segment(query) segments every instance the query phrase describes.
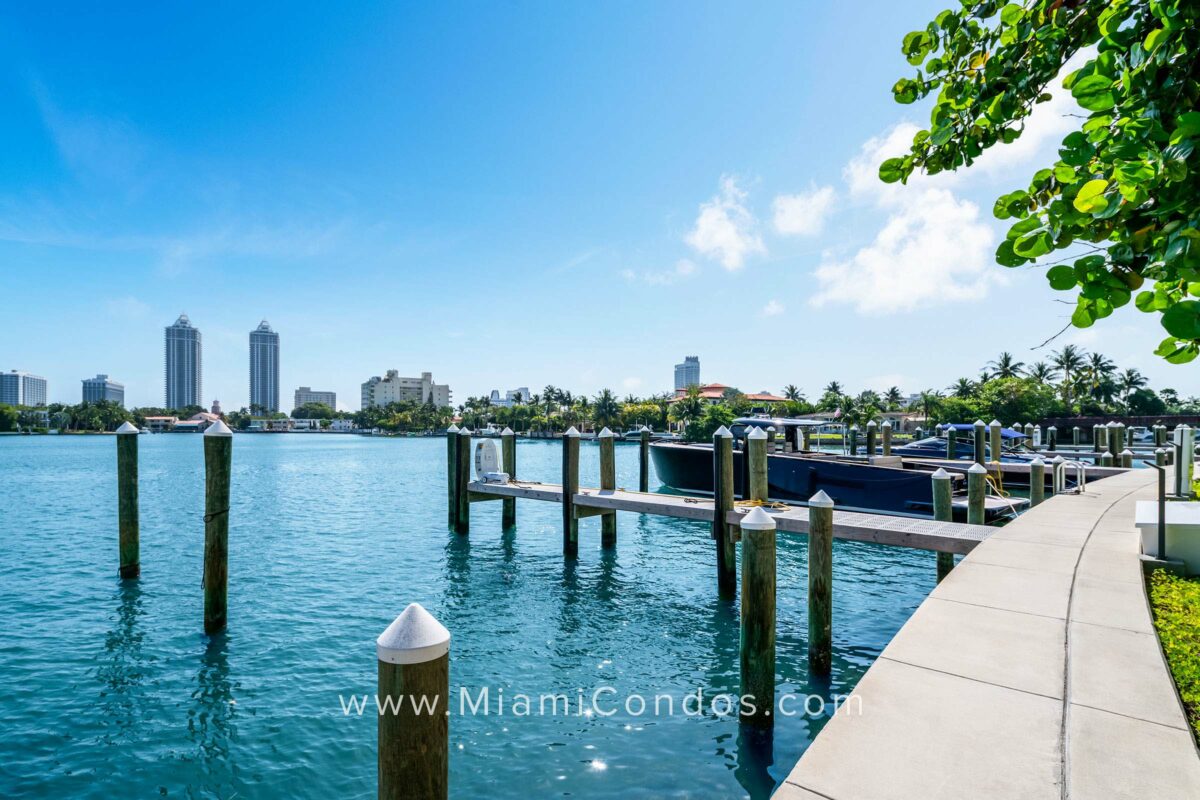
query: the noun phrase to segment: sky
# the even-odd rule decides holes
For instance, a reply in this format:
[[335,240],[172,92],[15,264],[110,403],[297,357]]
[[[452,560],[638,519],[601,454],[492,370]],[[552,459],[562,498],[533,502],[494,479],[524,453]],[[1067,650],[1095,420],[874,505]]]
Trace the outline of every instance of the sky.
[[128,406],[163,402],[163,328],[185,311],[204,336],[204,403],[248,404],[248,334],[265,318],[280,333],[283,410],[297,385],[336,391],[341,409],[357,409],[360,383],[391,368],[450,384],[456,403],[491,390],[552,384],[579,393],[649,394],[672,389],[673,364],[698,354],[702,379],[755,392],[796,384],[813,400],[831,379],[852,390],[944,388],[1007,350],[1026,363],[1045,359],[1065,342],[1102,353],[1185,395],[1200,394],[1196,367],[1167,365],[1151,353],[1163,335],[1156,318],[1127,307],[1088,331],[1070,331],[1038,349],[1068,321],[1072,297],[1049,289],[1042,268],[1005,269],[991,259],[1006,227],[990,215],[995,196],[1024,186],[1077,121],[1071,97],[1059,88],[1015,144],[990,152],[968,171],[884,187],[874,176],[880,160],[903,152],[929,107],[895,105],[889,87],[912,70],[899,53],[902,36],[935,16],[945,1],[744,4],[688,2],[157,4],[131,9],[80,3],[12,7],[0,19],[0,223],[0,366],[47,376],[51,402],[80,402],[80,379],[104,372],[125,383]]

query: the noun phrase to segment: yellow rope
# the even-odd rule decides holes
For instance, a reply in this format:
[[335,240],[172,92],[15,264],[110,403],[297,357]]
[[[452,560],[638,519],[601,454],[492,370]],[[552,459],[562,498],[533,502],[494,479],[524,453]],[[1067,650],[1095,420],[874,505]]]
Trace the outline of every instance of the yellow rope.
[[742,500],[740,501],[735,501],[735,507],[759,507],[775,509],[787,509],[791,507],[787,504],[777,501]]

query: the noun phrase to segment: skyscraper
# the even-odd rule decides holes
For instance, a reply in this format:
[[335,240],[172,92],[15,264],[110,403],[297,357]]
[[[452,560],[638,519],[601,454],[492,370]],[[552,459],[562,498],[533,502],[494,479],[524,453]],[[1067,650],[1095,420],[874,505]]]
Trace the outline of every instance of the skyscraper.
[[684,391],[690,386],[700,386],[700,365],[698,356],[686,356],[683,362],[674,366],[674,387],[677,392]]
[[7,373],[0,373],[0,403],[16,406],[47,406],[47,382],[45,378],[26,372],[13,370]]
[[174,324],[165,328],[165,408],[176,409],[201,404],[202,386],[202,347],[200,331],[192,326],[187,314],[181,314]]
[[279,411],[279,336],[264,319],[257,328],[249,334],[250,352],[249,374],[250,378],[250,406],[252,413],[273,413]]
[[82,399],[84,403],[103,401],[112,401],[124,407],[124,385],[109,378],[108,374],[98,374],[96,378],[82,379]]

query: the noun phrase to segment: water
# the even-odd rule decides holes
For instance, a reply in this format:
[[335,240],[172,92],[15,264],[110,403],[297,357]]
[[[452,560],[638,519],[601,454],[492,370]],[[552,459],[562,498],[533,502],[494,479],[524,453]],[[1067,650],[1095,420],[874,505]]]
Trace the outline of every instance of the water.
[[[737,604],[716,598],[714,549],[707,525],[621,513],[616,552],[600,551],[598,518],[581,521],[579,560],[563,562],[558,505],[519,501],[517,529],[501,533],[498,502],[473,505],[469,538],[446,530],[445,440],[364,438],[344,435],[243,435],[235,438],[230,541],[230,629],[212,640],[202,635],[202,438],[183,434],[140,437],[142,579],[125,583],[117,579],[115,443],[112,437],[0,437],[0,603],[9,621],[0,648],[0,797],[366,798],[375,796],[375,718],[342,713],[341,699],[375,692],[374,639],[408,602],[419,601],[452,631],[451,694],[489,687],[493,714],[451,717],[451,787],[456,797],[767,797],[826,721],[824,716],[779,718],[772,737],[741,735],[736,717],[711,713],[710,698],[738,691]],[[859,543],[835,543],[833,674],[813,679],[807,670],[806,543],[782,533],[779,547],[778,692],[847,693],[935,583],[933,554]],[[585,693],[614,687],[618,713],[607,717],[496,714],[498,694]],[[560,445],[522,440],[517,453],[521,477],[558,483]],[[671,694],[677,701],[700,688],[705,694],[704,716],[652,715],[654,694]],[[617,444],[618,486],[637,486],[637,449]],[[595,483],[598,448],[583,443],[581,481]],[[618,706],[629,691],[648,696],[651,708],[639,717]]]

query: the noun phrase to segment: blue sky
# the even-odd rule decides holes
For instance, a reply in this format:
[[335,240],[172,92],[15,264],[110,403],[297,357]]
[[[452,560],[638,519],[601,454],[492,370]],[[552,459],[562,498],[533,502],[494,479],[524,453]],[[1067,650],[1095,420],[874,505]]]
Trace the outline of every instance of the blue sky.
[[[879,159],[898,152],[925,109],[895,105],[888,87],[910,69],[899,54],[899,40],[946,4],[913,3],[546,3],[348,4],[170,4],[119,11],[83,3],[9,10],[0,24],[0,271],[4,279],[0,366],[45,374],[53,401],[78,402],[80,379],[103,371],[126,383],[129,404],[162,403],[162,329],[184,310],[205,335],[204,399],[235,408],[248,402],[247,334],[265,317],[281,335],[285,407],[296,385],[337,390],[342,408],[357,408],[360,381],[391,368],[451,383],[457,401],[494,389],[555,384],[579,392],[649,393],[669,389],[674,362],[698,353],[704,378],[755,391],[796,383],[813,398],[831,378],[853,388],[942,388],[1008,349],[1025,362],[1049,357],[1032,349],[1064,325],[1070,310],[1037,270],[1007,270],[990,262],[1003,229],[989,214],[994,196],[1026,183],[1071,125],[1069,96],[1045,105],[1018,144],[986,157],[969,173],[885,188],[872,177]],[[1156,320],[1129,307],[1092,329],[1059,338],[1099,351],[1186,395],[1200,393],[1195,368],[1164,365],[1150,353],[1161,335]]]

